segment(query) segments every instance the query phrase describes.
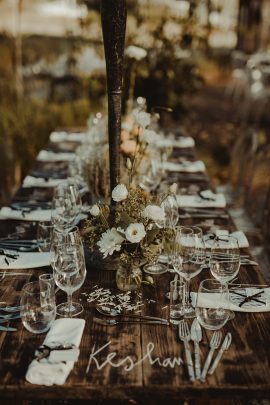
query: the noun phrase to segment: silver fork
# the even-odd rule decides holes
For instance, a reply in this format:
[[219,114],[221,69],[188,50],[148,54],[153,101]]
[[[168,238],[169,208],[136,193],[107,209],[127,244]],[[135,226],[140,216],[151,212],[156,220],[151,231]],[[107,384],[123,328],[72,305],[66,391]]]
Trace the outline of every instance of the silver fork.
[[179,324],[179,336],[182,341],[183,341],[185,349],[185,353],[186,357],[188,372],[190,380],[191,381],[195,381],[195,379],[194,368],[192,359],[191,354],[189,342],[191,338],[189,328],[187,323],[185,320],[181,320]]
[[222,335],[220,331],[215,331],[212,336],[210,343],[210,349],[206,360],[204,365],[200,380],[203,382],[205,382],[206,376],[212,359],[214,352],[219,346],[221,342],[221,339]]

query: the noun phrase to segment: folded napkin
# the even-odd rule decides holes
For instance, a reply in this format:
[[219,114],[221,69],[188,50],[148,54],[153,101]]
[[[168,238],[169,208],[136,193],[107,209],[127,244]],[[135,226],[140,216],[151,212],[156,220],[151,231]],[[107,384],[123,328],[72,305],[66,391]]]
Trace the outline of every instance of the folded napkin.
[[37,158],[38,161],[49,162],[66,161],[70,161],[74,159],[76,155],[74,154],[76,153],[61,152],[57,153],[49,151],[43,150],[41,150],[38,155]]
[[6,249],[2,249],[7,256],[0,255],[0,270],[17,269],[25,269],[36,268],[40,267],[49,266],[51,262],[51,252],[17,252],[13,250]]
[[[202,198],[198,195],[178,195],[176,196],[178,205],[179,207],[206,208],[222,208],[226,207],[226,200],[224,194],[220,193],[216,194],[214,193],[210,190],[204,190],[201,194],[204,198]],[[205,198],[209,198],[210,199],[203,199]]]
[[[200,294],[200,307],[211,308],[216,308],[221,307],[225,309],[229,309],[236,312],[263,312],[270,311],[270,288],[265,288],[261,290],[253,288],[243,288],[237,289],[230,291],[230,298],[225,298],[221,299],[220,294],[210,293],[208,294],[204,293]],[[260,290],[262,294],[260,296],[256,296],[254,300],[251,299],[242,305],[243,306],[239,305],[244,299],[260,292]],[[191,292],[192,305],[195,306],[196,301],[197,293]],[[240,293],[243,297],[238,295]]]
[[239,247],[242,248],[244,248],[249,247],[249,243],[246,237],[246,236],[243,231],[236,231],[232,233],[229,234],[228,230],[222,230],[218,229],[220,230],[216,230],[216,235],[218,236],[225,235],[229,235],[234,237],[237,239]]
[[157,142],[157,146],[160,147],[164,147],[183,148],[191,148],[195,146],[195,142],[193,138],[191,137],[181,137],[177,139],[172,139],[168,138],[166,139],[162,139]]
[[164,170],[178,172],[185,172],[189,173],[204,172],[206,168],[205,169],[205,165],[203,161],[198,160],[198,161],[191,162],[193,161],[185,161],[182,163],[166,162],[165,161],[163,166]]
[[25,177],[25,178],[22,185],[23,188],[36,187],[46,187],[44,188],[51,187],[56,187],[59,183],[63,181],[63,179],[56,179],[48,178],[48,180],[43,178],[35,177],[29,175]]
[[84,142],[87,140],[88,134],[83,132],[68,133],[64,131],[55,131],[50,134],[50,141],[53,142],[60,142],[64,141],[77,142]]
[[60,346],[67,347],[73,347],[77,350],[53,350],[48,357],[38,360],[38,357],[32,361],[28,368],[26,375],[26,380],[32,384],[36,384],[50,386],[54,384],[59,385],[64,384],[68,376],[79,356],[79,347],[85,324],[85,320],[76,318],[62,318],[55,320],[43,343],[43,347],[47,346],[52,349]]
[[26,213],[21,212],[23,211],[17,210],[13,210],[12,208],[8,207],[2,207],[0,210],[0,219],[13,219],[17,220],[36,221],[50,221],[51,219],[51,211],[50,209],[46,210],[39,209],[31,211],[32,212]]

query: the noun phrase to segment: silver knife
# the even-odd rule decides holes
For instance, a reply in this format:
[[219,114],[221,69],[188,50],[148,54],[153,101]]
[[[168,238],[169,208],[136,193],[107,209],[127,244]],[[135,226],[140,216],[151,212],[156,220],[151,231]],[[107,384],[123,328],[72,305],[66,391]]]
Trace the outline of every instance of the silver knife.
[[223,352],[229,348],[231,343],[232,339],[231,333],[227,333],[222,344],[221,348],[220,348],[216,357],[213,363],[208,372],[208,374],[213,374],[222,356]]
[[17,329],[12,327],[10,327],[0,326],[0,331],[17,331]]
[[195,371],[196,379],[200,379],[201,374],[201,370],[200,353],[199,343],[202,339],[202,330],[197,318],[195,318],[191,326],[191,338],[194,343],[194,347],[195,367]]

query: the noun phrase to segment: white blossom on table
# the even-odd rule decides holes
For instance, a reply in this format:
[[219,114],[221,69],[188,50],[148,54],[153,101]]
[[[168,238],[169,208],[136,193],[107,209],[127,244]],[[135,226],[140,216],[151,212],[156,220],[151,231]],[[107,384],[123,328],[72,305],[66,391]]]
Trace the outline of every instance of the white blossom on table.
[[141,223],[131,223],[127,228],[125,232],[126,239],[132,243],[138,243],[145,237],[146,233],[144,225]]
[[101,235],[101,239],[96,243],[99,247],[100,252],[103,253],[103,257],[105,258],[109,255],[111,255],[116,251],[120,251],[122,242],[124,241],[124,239],[117,230],[116,228],[113,228],[108,230]]
[[120,202],[126,199],[128,195],[128,191],[125,185],[122,184],[118,184],[112,191],[112,199],[116,202]]
[[90,212],[90,214],[93,216],[98,216],[100,214],[100,210],[97,204],[95,204],[91,207]]
[[144,217],[154,221],[164,221],[165,219],[165,213],[164,208],[156,205],[149,205],[144,209],[143,214]]
[[146,50],[140,47],[132,45],[131,45],[126,48],[125,55],[129,57],[130,58],[135,59],[138,61],[146,57],[147,53]]

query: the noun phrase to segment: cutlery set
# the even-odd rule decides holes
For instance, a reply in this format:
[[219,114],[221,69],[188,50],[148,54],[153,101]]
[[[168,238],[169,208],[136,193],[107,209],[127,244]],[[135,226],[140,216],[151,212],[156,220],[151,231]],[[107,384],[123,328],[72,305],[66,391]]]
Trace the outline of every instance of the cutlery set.
[[[185,320],[181,320],[179,324],[179,336],[184,344],[187,367],[190,381],[200,380],[202,382],[206,381],[207,374],[213,374],[222,356],[224,351],[230,347],[232,339],[231,333],[227,333],[222,343],[221,348],[220,345],[222,340],[222,335],[220,331],[215,331],[212,336],[209,346],[209,351],[202,370],[201,372],[199,343],[202,339],[202,332],[201,327],[196,317],[193,322],[191,328],[190,332],[188,324]],[[195,374],[194,369],[189,342],[192,339],[194,345]],[[220,346],[220,349],[211,365],[211,363],[214,353]]]
[[2,325],[5,323],[21,318],[20,313],[20,306],[9,306],[1,307],[0,305],[0,331],[15,331],[18,329],[13,327]]
[[118,319],[110,319],[100,318],[94,317],[93,320],[95,323],[106,326],[113,326],[119,324],[129,323],[136,324],[136,323],[141,324],[152,324],[169,325],[169,321],[166,319],[153,316],[146,315],[132,314],[123,314],[116,311],[107,311],[102,308],[104,307],[97,307],[97,311],[101,314],[107,316],[109,316],[115,318],[120,318]]

